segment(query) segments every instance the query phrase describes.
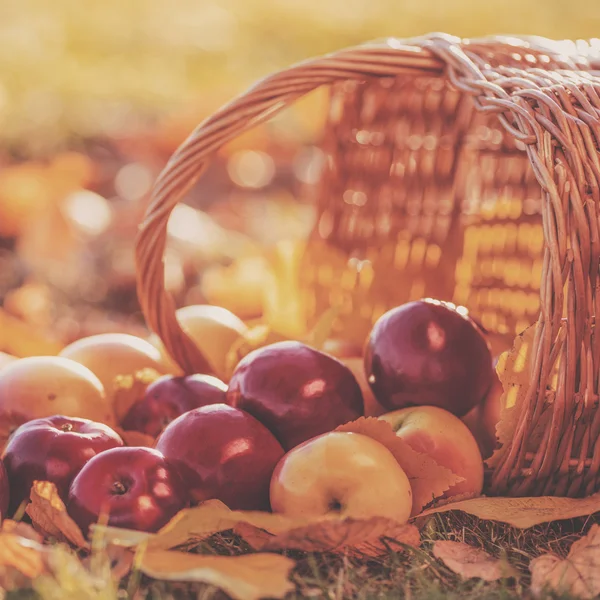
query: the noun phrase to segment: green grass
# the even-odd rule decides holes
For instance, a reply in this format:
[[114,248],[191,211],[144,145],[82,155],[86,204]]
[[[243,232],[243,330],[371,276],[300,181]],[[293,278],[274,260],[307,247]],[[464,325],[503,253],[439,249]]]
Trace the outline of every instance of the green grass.
[[[388,555],[378,560],[357,557],[291,552],[287,554],[298,562],[292,577],[297,590],[289,596],[289,600],[311,599],[338,600],[354,599],[359,600],[491,600],[534,599],[529,591],[530,577],[528,566],[531,559],[546,552],[552,552],[565,557],[571,544],[588,530],[592,524],[600,522],[600,514],[584,519],[577,519],[538,526],[527,530],[519,530],[503,524],[485,521],[459,513],[446,513],[432,516],[424,526],[422,532],[423,543],[420,548],[397,551],[391,548]],[[431,547],[436,540],[462,541],[484,549],[494,556],[506,558],[518,575],[514,578],[492,583],[475,580],[464,581],[432,556]],[[122,584],[121,597],[125,600],[225,600],[227,596],[215,588],[205,585],[154,581],[134,576]],[[189,550],[204,554],[234,555],[250,551],[247,545],[234,535],[222,532]],[[6,594],[6,600],[46,600],[25,589]],[[544,598],[560,600],[570,600],[568,596],[553,595],[549,593]]]

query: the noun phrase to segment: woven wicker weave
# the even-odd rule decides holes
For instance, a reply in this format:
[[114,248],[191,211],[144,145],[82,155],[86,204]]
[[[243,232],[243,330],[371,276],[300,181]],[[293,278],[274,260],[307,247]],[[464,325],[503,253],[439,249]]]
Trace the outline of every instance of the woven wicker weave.
[[[163,262],[169,213],[199,176],[213,153],[228,140],[262,122],[320,85],[331,86],[330,114],[322,145],[328,159],[317,197],[319,218],[302,271],[302,287],[315,316],[334,302],[343,308],[338,330],[360,344],[375,320],[388,308],[412,298],[431,296],[466,305],[492,335],[494,349],[501,351],[529,324],[538,322],[529,356],[528,384],[516,419],[513,439],[493,469],[490,492],[515,495],[585,495],[599,489],[600,459],[598,393],[600,370],[600,339],[594,332],[595,305],[600,301],[598,274],[600,255],[599,217],[600,195],[600,60],[589,44],[560,43],[542,39],[504,38],[465,40],[437,34],[416,39],[369,44],[303,63],[266,78],[201,124],[175,153],[158,180],[137,240],[139,298],[148,324],[160,336],[171,355],[187,373],[207,370],[205,358],[177,324],[174,302],[164,290]],[[545,424],[534,451],[528,441],[539,423]],[[555,393],[546,392],[556,371]]]

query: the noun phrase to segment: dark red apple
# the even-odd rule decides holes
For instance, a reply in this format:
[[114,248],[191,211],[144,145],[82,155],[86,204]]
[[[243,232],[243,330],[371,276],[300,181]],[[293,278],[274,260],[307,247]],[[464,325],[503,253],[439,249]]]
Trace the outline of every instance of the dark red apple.
[[10,513],[17,510],[20,504],[29,497],[32,484],[36,479],[54,482],[61,498],[66,499],[70,483],[86,462],[99,453],[124,444],[118,434],[106,425],[89,420],[56,415],[51,417],[32,420],[22,425],[12,434],[4,451],[3,459],[8,475],[11,492]]
[[272,432],[286,451],[311,438],[330,431],[342,424],[356,419],[364,414],[363,399],[360,387],[351,370],[339,360],[302,343],[294,341],[286,341],[268,345],[253,351],[243,358],[237,366],[229,383],[228,398],[230,404],[253,415]]
[[98,521],[100,517],[106,515],[108,525],[154,533],[163,526],[178,512],[187,506],[189,498],[185,484],[176,468],[158,450],[142,447],[122,447],[108,450],[96,456],[85,465],[74,479],[70,487],[67,504],[67,512],[86,535],[90,526]]
[[194,374],[189,376],[179,377],[168,375],[161,377],[148,386],[142,399],[135,403],[122,421],[122,425],[125,430],[136,430],[156,438],[169,423],[182,414],[192,409],[211,404],[226,403],[226,397],[227,385],[217,378],[209,375]]
[[494,377],[490,347],[482,332],[472,319],[444,303],[430,300],[421,300],[404,304],[387,312],[375,323],[368,340],[365,355],[365,369],[369,383],[377,400],[389,411],[410,406],[431,405],[441,407],[461,418],[483,399],[490,388]]
[[8,515],[10,495],[8,476],[2,460],[0,458],[0,524]]
[[199,502],[210,499],[219,499],[232,509],[265,510],[269,509],[269,491],[270,479],[275,466],[284,453],[283,449],[268,429],[248,413],[224,404],[217,404],[198,408],[183,414],[166,427],[157,440],[156,448],[178,467],[188,486],[193,500]]

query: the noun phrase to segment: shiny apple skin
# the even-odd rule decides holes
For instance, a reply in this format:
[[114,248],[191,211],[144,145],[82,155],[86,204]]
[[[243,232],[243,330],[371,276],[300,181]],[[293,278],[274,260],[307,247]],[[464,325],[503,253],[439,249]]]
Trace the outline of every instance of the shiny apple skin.
[[176,418],[187,411],[207,405],[225,403],[226,397],[227,385],[217,378],[209,375],[194,374],[194,375],[177,377],[170,375],[161,377],[149,385],[142,399],[133,405],[123,420],[122,425],[125,430],[132,430],[141,432],[156,438],[165,427]]
[[23,501],[29,498],[32,484],[36,480],[43,480],[52,482],[56,485],[59,496],[64,500],[67,495],[69,486],[73,478],[90,459],[101,452],[123,445],[123,441],[119,435],[107,425],[89,420],[56,415],[51,417],[32,420],[22,425],[12,434],[4,451],[3,458],[8,476],[11,492],[10,513],[14,513]]
[[450,487],[444,494],[442,498],[448,498],[465,495],[476,496],[480,495],[483,487],[484,473],[483,459],[477,441],[465,423],[448,411],[434,406],[422,406],[400,409],[378,417],[390,424],[396,435],[408,444],[415,451],[430,457],[439,464],[464,480]]
[[3,461],[0,458],[0,522],[9,516],[10,492],[8,477]]
[[363,398],[360,387],[351,370],[339,360],[295,340],[271,344],[253,351],[243,358],[237,366],[229,383],[228,398],[230,404],[253,415],[272,432],[286,451],[311,438],[334,429],[340,425],[356,419],[364,414]]
[[270,489],[272,510],[292,517],[308,518],[322,516],[333,512],[345,517],[359,518],[386,517],[401,523],[406,522],[411,514],[413,501],[411,485],[409,479],[392,454],[383,444],[363,434],[332,431],[308,440],[287,453],[279,462],[272,476]]
[[90,526],[98,521],[101,515],[107,515],[107,525],[147,532],[155,532],[168,523],[179,511],[187,506],[189,498],[185,484],[176,468],[158,450],[142,447],[124,447],[108,450],[96,456],[88,462],[73,480],[68,494],[67,511],[86,535]]
[[179,468],[195,502],[211,499],[219,499],[232,509],[269,510],[269,482],[275,466],[285,452],[268,429],[248,413],[224,404],[216,404],[202,407],[185,413],[169,424],[157,439],[155,447]]
[[388,410],[400,409],[411,406],[428,405],[441,407],[461,418],[484,398],[492,383],[494,374],[490,347],[482,332],[472,320],[441,303],[421,300],[404,304],[387,312],[375,323],[368,340],[365,353],[365,369],[369,383],[378,402]]

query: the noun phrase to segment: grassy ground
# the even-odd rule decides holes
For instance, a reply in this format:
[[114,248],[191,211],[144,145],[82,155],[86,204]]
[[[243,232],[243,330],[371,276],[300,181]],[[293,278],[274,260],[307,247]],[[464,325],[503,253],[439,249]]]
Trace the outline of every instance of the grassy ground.
[[[588,530],[594,522],[600,522],[600,514],[586,519],[578,519],[539,526],[525,531],[459,514],[434,515],[423,528],[423,547],[402,552],[392,548],[385,560],[369,560],[336,556],[289,553],[299,562],[293,578],[298,590],[289,596],[289,600],[298,600],[302,598],[337,600],[389,600],[396,599],[419,600],[508,600],[533,598],[528,590],[530,580],[528,566],[531,559],[546,552],[553,552],[564,557],[573,542]],[[506,558],[519,574],[515,578],[499,582],[487,583],[477,580],[463,581],[432,556],[430,549],[435,540],[451,540],[462,541],[484,549],[494,556]],[[217,589],[200,584],[176,584],[135,578],[123,584],[122,599],[175,600],[225,600],[226,596]],[[210,554],[232,555],[249,550],[244,543],[232,536],[218,534],[205,542],[194,551]],[[32,592],[19,591],[7,594],[6,600],[38,599]],[[567,600],[568,597],[549,594],[543,597]]]

